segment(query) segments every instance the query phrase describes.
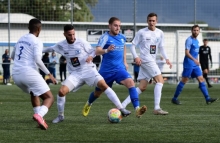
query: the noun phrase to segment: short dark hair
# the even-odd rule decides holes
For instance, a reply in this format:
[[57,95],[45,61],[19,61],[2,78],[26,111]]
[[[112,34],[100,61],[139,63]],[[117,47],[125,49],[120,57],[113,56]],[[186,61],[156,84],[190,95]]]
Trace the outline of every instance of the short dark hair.
[[192,32],[193,30],[193,29],[198,27],[200,29],[199,25],[193,25],[191,29]]
[[116,17],[111,17],[108,22],[110,24],[111,24],[115,21],[120,21],[120,19]]
[[208,41],[208,39],[203,39],[203,41]]
[[38,19],[34,18],[30,20],[29,23],[28,27],[30,31],[31,32],[35,32],[41,25],[41,21]]
[[70,24],[66,25],[64,27],[64,32],[66,32],[70,30],[73,30],[74,28],[74,26]]
[[155,17],[153,16],[157,17],[157,14],[155,13],[150,13],[149,15],[148,13],[147,19],[150,17]]

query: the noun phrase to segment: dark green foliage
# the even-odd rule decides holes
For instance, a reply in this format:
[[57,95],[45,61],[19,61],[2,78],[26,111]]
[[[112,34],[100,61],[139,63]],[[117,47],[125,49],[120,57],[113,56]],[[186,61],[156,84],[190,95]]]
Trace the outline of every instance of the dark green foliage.
[[[23,13],[31,15],[41,20],[46,21],[70,21],[71,19],[71,0],[11,0],[10,3],[10,7],[11,13]],[[74,8],[73,16],[73,20],[76,21],[82,21],[80,22],[87,21],[91,21],[93,20],[93,16],[88,6],[94,7],[98,1],[99,0],[74,0],[74,3],[78,5],[81,9]],[[1,1],[0,2],[0,13],[7,13],[8,11],[8,2],[7,0],[3,0]]]

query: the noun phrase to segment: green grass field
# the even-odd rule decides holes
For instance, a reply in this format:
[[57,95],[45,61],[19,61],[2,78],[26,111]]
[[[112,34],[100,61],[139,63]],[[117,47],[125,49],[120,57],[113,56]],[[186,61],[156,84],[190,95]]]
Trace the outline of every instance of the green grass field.
[[[136,118],[132,105],[126,107],[133,112],[129,117],[123,118],[121,122],[117,124],[112,124],[107,121],[107,111],[115,106],[113,105],[104,94],[94,103],[88,116],[89,117],[83,117],[81,113],[83,107],[88,98],[89,94],[94,88],[85,86],[75,93],[70,93],[67,95],[67,99],[65,111],[65,120],[58,124],[52,124],[51,121],[57,116],[56,101],[56,95],[60,86],[56,85],[50,86],[55,98],[55,102],[45,118],[49,126],[48,130],[44,131],[36,127],[36,123],[32,119],[33,112],[30,101],[30,97],[15,86],[8,86],[0,85],[0,142],[20,142],[24,143],[29,142],[33,143],[36,142],[88,142],[114,142],[116,143],[127,142],[170,143],[168,142],[179,143],[187,143],[191,142],[206,143],[215,143],[220,142],[220,105],[220,101],[207,106],[204,99],[197,85],[190,84],[186,85],[179,99],[183,104],[178,106],[171,104],[171,98],[175,90],[176,85],[165,84],[163,88],[163,93],[161,103],[161,107],[165,110],[169,111],[169,115],[163,116],[152,114],[154,101],[153,90],[154,85],[150,85],[146,91],[140,95],[140,104],[148,106],[148,110],[141,119]],[[128,94],[127,89],[122,86],[115,85],[113,89],[115,90],[122,102]],[[212,97],[220,97],[219,92],[219,85],[213,85],[215,86],[208,91]]]

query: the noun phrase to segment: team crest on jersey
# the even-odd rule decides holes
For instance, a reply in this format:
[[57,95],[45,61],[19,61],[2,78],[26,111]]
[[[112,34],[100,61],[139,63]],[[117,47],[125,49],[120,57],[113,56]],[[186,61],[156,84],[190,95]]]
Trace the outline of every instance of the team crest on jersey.
[[75,50],[75,53],[76,55],[81,53],[81,51],[79,50]]
[[124,39],[121,39],[122,43],[124,43]]

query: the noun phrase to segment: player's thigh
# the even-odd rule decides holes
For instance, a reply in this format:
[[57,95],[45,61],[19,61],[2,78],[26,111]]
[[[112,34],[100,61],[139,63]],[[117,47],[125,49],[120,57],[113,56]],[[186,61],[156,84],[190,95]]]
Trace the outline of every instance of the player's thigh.
[[[114,72],[100,72],[100,74],[103,78],[108,86],[111,87],[112,87],[114,80],[115,82],[116,73]],[[101,89],[97,88],[96,87],[96,91],[101,91]]]
[[99,82],[99,81],[104,80],[103,78],[94,67],[93,69],[91,69],[90,73],[89,71],[90,76],[85,78],[83,78],[83,79],[87,85],[92,86],[97,86]]
[[68,87],[68,92],[72,91],[74,92],[78,90],[82,85],[84,85],[85,82],[84,82],[82,78],[78,73],[73,72],[65,79],[67,80],[64,80],[61,84],[64,86]]
[[154,80],[158,83],[162,83],[163,85],[164,81],[162,75],[161,74],[156,76],[155,75]]
[[202,74],[202,72],[199,66],[195,67],[192,71],[191,77],[193,78],[197,78],[199,82],[203,82],[204,80]]
[[193,68],[184,68],[182,73],[182,77],[190,78],[193,70]]
[[201,63],[201,68],[203,72],[204,73],[208,73],[209,68],[208,63]]
[[45,93],[50,90],[49,86],[47,85],[45,81],[39,73],[40,72],[34,71],[36,70],[32,70],[25,73],[21,73],[23,74],[19,76],[21,77],[18,77],[19,75],[20,74],[12,76],[15,78],[15,84],[19,86],[18,87],[22,88],[23,91],[28,92],[28,93],[33,92],[34,97],[35,96],[39,96]]
[[133,87],[135,85],[133,80],[131,76],[126,69],[122,69],[117,71],[115,76],[115,80],[118,84],[122,84],[128,88]]
[[12,75],[12,77],[14,81],[15,85],[16,85],[24,92],[29,94],[30,92],[28,86],[27,86],[24,84],[23,83],[24,78],[19,74],[20,75]]
[[142,63],[140,67],[139,75],[138,76],[138,80],[145,80],[149,82],[151,79],[151,78],[155,77],[162,74],[161,73],[161,72],[158,66],[155,62],[150,62],[152,63]]

